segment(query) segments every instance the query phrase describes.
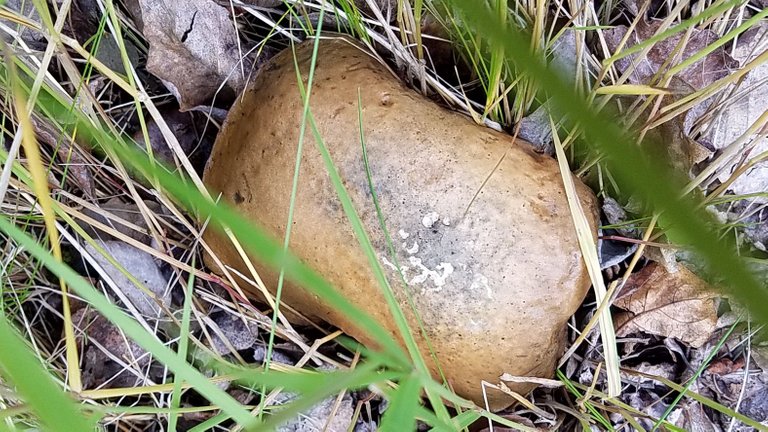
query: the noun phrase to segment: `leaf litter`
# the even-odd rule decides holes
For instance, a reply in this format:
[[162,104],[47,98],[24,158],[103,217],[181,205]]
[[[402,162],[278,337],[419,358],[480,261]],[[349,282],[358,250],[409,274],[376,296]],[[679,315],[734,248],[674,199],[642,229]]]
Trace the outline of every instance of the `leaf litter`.
[[[252,60],[241,45],[240,8],[232,16],[229,9],[211,1],[197,0],[191,2],[134,0],[126,2],[149,47],[146,69],[164,83],[176,100],[162,107],[162,116],[188,155],[207,143],[189,129],[200,122],[183,111],[195,110],[211,112],[222,91],[233,94],[241,91],[251,72]],[[667,258],[652,257],[659,260],[630,275],[614,302],[618,327],[626,368],[679,382],[688,378],[702,362],[723,330],[721,309],[727,302],[714,296],[705,281],[682,266],[665,266]],[[659,129],[662,138],[676,148],[664,149],[671,163],[692,176],[735,141],[766,111],[768,73],[765,62],[746,75],[743,79]],[[764,344],[745,342],[725,346],[691,388],[758,421],[767,421],[766,390],[768,355]],[[102,317],[85,307],[75,311],[74,321],[82,334],[86,388],[140,386],[156,376],[148,372],[152,362],[148,355]],[[172,301],[170,283],[151,255],[87,224],[83,226],[100,247],[150,292],[141,289],[90,244],[85,249],[123,295],[143,316],[160,318],[162,304],[169,312],[178,312]],[[671,99],[692,93],[728,76],[765,50],[764,24],[744,34],[737,44],[719,48],[670,79]],[[145,245],[152,245],[146,223],[135,204],[113,199],[106,201],[99,173],[93,174],[91,155],[74,154],[67,188],[102,203],[99,208],[113,217],[89,210],[84,213]],[[248,353],[248,359],[260,364],[267,355],[260,328],[218,308],[212,297],[205,297],[205,312],[218,331],[211,330],[214,351],[227,358]],[[360,394],[345,394],[340,400],[334,397],[324,400],[298,418],[281,426],[281,430],[348,430],[353,423],[354,406],[364,399]],[[623,400],[649,417],[638,416],[643,427],[648,427],[670,407],[668,388],[651,379],[626,378]],[[621,74],[633,68],[627,81],[638,84],[653,84],[682,38],[682,33],[656,44],[650,51],[620,60],[615,67]],[[730,221],[747,224],[743,232],[749,245],[765,251],[767,213],[759,198],[719,206]],[[671,410],[668,421],[687,430],[721,430],[732,421],[694,401],[685,399]],[[728,161],[707,185],[713,188],[728,181],[734,170],[751,158],[765,151],[765,130],[758,130],[744,146],[749,149]],[[601,361],[600,350],[589,348],[580,352],[581,359],[568,362],[568,376],[586,386],[605,381],[593,366]],[[757,164],[729,185],[729,194],[740,195],[767,190],[765,162]],[[693,28],[676,62],[686,59],[720,38],[712,30]],[[545,106],[523,118],[524,131],[547,152],[547,128],[529,129],[530,124],[549,122]],[[175,155],[170,152],[155,123],[148,123],[150,145],[161,161],[173,166]],[[553,52],[554,60],[571,64],[575,61],[574,31],[566,31]],[[663,28],[660,19],[641,19],[627,45],[638,44]],[[119,72],[124,70],[108,34],[97,56]],[[605,263],[613,265],[626,262],[638,247],[634,246],[606,253]],[[609,49],[613,51],[629,29],[621,24],[604,32]],[[629,219],[617,201],[603,207],[610,225]],[[272,350],[272,362],[296,365],[296,359],[280,349]],[[228,391],[244,403],[250,403],[254,394],[232,385]],[[283,1],[249,1],[258,7],[280,9]],[[73,25],[71,32],[79,40],[95,32]],[[50,148],[55,143],[42,128],[37,133]],[[640,231],[617,230],[618,234],[636,240]],[[163,213],[153,199],[144,201],[153,213]],[[390,1],[379,2],[378,7],[393,16]],[[77,10],[93,24],[92,10]],[[297,395],[284,394],[278,403],[287,403]],[[612,414],[615,425],[625,422],[619,414]],[[534,427],[529,414],[519,420]],[[131,54],[131,63],[140,63],[140,55]],[[21,38],[30,43],[41,42],[25,35]],[[143,145],[141,134],[133,134],[136,141]],[[517,418],[515,413],[503,413],[506,417]]]

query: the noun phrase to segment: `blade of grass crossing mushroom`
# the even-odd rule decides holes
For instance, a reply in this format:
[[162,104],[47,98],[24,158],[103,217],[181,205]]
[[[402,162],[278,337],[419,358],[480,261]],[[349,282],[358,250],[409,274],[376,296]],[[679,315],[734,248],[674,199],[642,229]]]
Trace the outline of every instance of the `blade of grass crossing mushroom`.
[[[325,8],[321,8],[319,16],[317,30],[314,38],[312,55],[308,77],[306,95],[304,95],[301,121],[299,128],[299,132],[290,197],[283,246],[284,253],[288,252],[294,220],[294,215],[299,182],[299,178],[303,156],[304,142],[306,134],[307,117],[309,112],[309,104],[312,91],[320,37],[322,30]],[[285,279],[285,267],[280,267],[274,299],[275,303],[264,364],[266,369],[269,369],[277,324]],[[298,71],[298,67],[296,67],[298,81],[302,81]],[[260,407],[265,402],[265,398],[261,398]],[[293,52],[294,63],[296,61],[295,50]],[[291,49],[294,50],[295,45],[291,43]],[[259,417],[263,410],[259,409]]]
[[562,356],[558,364],[558,368],[563,366],[578,348],[581,344],[589,335],[594,326],[598,324],[602,316],[604,309],[608,308],[611,301],[620,281],[616,280],[609,285],[605,296],[592,317],[584,327],[579,335]]
[[623,189],[633,193],[660,215],[659,220],[672,242],[688,246],[697,252],[706,264],[709,272],[721,276],[726,282],[723,287],[751,310],[755,319],[763,323],[768,322],[768,296],[737,253],[733,239],[718,236],[715,231],[719,225],[712,215],[698,210],[700,200],[695,196],[681,196],[682,184],[681,173],[672,171],[662,163],[653,160],[644,148],[634,145],[635,141],[609,111],[599,111],[547,66],[543,59],[533,53],[526,55],[519,54],[529,52],[527,38],[517,29],[510,26],[502,27],[489,9],[483,6],[471,7],[466,3],[455,0],[447,0],[455,8],[461,11],[467,25],[476,29],[492,42],[506,47],[509,58],[521,72],[536,80],[549,96],[554,110],[559,113],[566,114],[566,127],[579,126],[586,137],[585,142],[596,152],[601,154],[605,163],[610,167],[612,176]]
[[[607,292],[600,268],[599,260],[596,247],[594,234],[588,222],[574,185],[571,171],[556,128],[552,119],[550,117],[550,124],[553,132],[554,146],[556,151],[557,159],[564,185],[572,219],[575,227],[579,244],[595,293],[597,303],[601,304],[607,297]],[[603,353],[606,364],[606,369],[608,385],[608,394],[612,397],[619,396],[621,389],[621,380],[619,372],[619,358],[616,345],[616,337],[610,309],[607,307],[602,309],[599,320],[599,324],[603,346]]]
[[[376,280],[384,297],[413,364],[422,376],[431,376],[414,338],[404,314],[396,299],[373,247],[368,235],[345,187],[315,122],[314,117],[310,109],[308,119],[317,147],[321,154],[331,181],[360,246],[366,257]],[[427,390],[427,396],[441,418],[450,418],[442,402],[432,391]],[[306,91],[300,78],[297,83],[303,98]]]
[[[28,114],[25,95],[19,85],[13,60],[6,62],[13,94],[14,106],[22,135],[21,139],[30,172],[32,176],[34,192],[42,210],[43,217],[53,256],[58,262],[62,262],[62,255],[59,234],[55,221],[55,215],[48,186],[48,180],[30,118]],[[69,300],[67,285],[63,279],[59,279],[61,295],[66,357],[68,373],[68,384],[73,391],[78,392],[82,390],[82,385],[77,347]],[[10,58],[5,54],[6,59]]]
[[[81,133],[92,133],[102,145],[110,147],[121,159],[130,163],[133,168],[138,171],[134,174],[148,178],[157,177],[164,192],[174,197],[182,207],[204,219],[209,217],[211,229],[229,230],[236,238],[243,239],[251,254],[273,268],[279,268],[284,265],[289,279],[323,298],[336,308],[358,323],[361,328],[367,331],[379,341],[381,348],[378,354],[387,358],[385,363],[393,367],[402,367],[409,363],[403,351],[390,335],[372,318],[353,305],[323,278],[290,253],[286,254],[278,244],[260,228],[254,225],[225,204],[212,201],[198,189],[169,171],[150,165],[145,155],[125,143],[118,137],[110,136],[103,131],[82,123],[77,126]],[[146,173],[154,169],[158,172]]]
[[400,281],[404,289],[404,293],[417,322],[420,332],[428,347],[430,355],[438,369],[441,378],[445,384],[447,382],[423,323],[422,319],[415,306],[410,290],[407,289],[408,285],[397,257],[390,233],[385,224],[385,218],[379,202],[370,168],[367,149],[365,142],[364,126],[362,104],[362,99],[360,89],[358,89],[358,118],[363,160],[369,189],[376,212],[379,225],[384,236],[385,241],[390,258],[395,267],[397,272],[400,277]]

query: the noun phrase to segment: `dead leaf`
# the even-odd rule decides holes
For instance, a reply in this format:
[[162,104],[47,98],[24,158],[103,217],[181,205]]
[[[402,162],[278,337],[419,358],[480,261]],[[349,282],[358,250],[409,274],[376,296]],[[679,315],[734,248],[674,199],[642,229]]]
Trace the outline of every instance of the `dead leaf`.
[[238,36],[232,19],[227,9],[210,0],[139,0],[144,35],[149,43],[147,70],[161,79],[178,100],[182,112],[208,103],[224,82],[238,94],[245,86],[245,77],[240,70],[249,70],[249,65],[241,65],[238,49]]
[[[616,66],[622,74],[634,63],[638,65],[630,76],[628,82],[634,84],[654,84],[649,81],[668,60],[685,33],[681,32],[655,44],[641,60],[638,53],[616,61]],[[726,76],[734,69],[738,67],[738,63],[722,47],[715,50],[702,59],[689,66],[676,75],[683,82],[693,90],[698,90],[717,80]],[[694,29],[678,61],[671,65],[673,67],[695,54],[720,38],[717,34],[709,30]],[[658,31],[662,24],[662,20],[653,20],[649,22],[641,20],[637,27],[635,32],[629,39],[624,49],[629,48],[651,37]],[[614,52],[628,30],[628,26],[618,26],[605,31],[605,38],[610,52]]]
[[80,343],[83,348],[83,383],[85,388],[110,387],[125,387],[134,386],[142,382],[144,373],[139,376],[130,370],[140,371],[146,368],[149,364],[151,356],[137,344],[126,337],[119,329],[97,312],[89,308],[82,308],[72,315],[72,320],[76,329],[86,336],[85,340]]
[[733,373],[741,370],[744,366],[745,359],[742,357],[737,358],[735,362],[728,358],[724,357],[715,360],[711,363],[707,369],[707,372],[711,374],[721,375],[725,375]]
[[161,309],[154,297],[164,305],[170,306],[171,302],[170,292],[167,288],[167,281],[158,268],[152,256],[141,250],[122,242],[116,241],[107,241],[95,240],[99,246],[149,291],[152,295],[136,285],[104,256],[89,244],[85,246],[86,251],[91,255],[127,298],[136,308],[140,313],[154,319],[160,315]]
[[764,374],[768,376],[768,342],[755,342],[753,341],[751,349],[752,349],[752,358],[756,365],[761,369]]
[[[147,223],[136,204],[131,202],[129,203],[123,202],[119,197],[114,197],[99,206],[99,211],[95,211],[87,208],[82,210],[82,213],[105,225],[112,227],[117,231],[144,244],[150,245],[151,237],[146,233],[148,228]],[[117,238],[105,232],[104,232],[84,223],[80,223],[83,228],[92,238],[96,238],[104,240],[114,240]],[[149,209],[156,214],[162,213],[162,208],[157,202],[146,200],[144,202]]]
[[696,348],[701,347],[710,337],[716,329],[717,321],[716,295],[709,285],[683,266],[679,266],[678,272],[670,273],[658,264],[652,263],[630,278],[613,305],[629,312],[616,315],[617,335],[624,336],[636,332],[643,332],[665,337],[673,337]]
[[[277,432],[307,432],[312,431],[347,432],[352,424],[352,418],[354,411],[353,399],[349,394],[345,394],[337,406],[337,396],[330,397],[323,400],[306,411],[276,428]],[[280,404],[287,403],[295,399],[295,395],[283,393],[283,400],[279,401]]]
[[[166,124],[178,141],[181,148],[190,161],[201,173],[212,147],[215,134],[217,130],[211,122],[201,114],[193,112],[182,112],[175,108],[168,108],[161,111],[161,115]],[[176,166],[176,157],[166,141],[157,123],[153,118],[147,124],[147,133],[153,154],[156,158],[171,167]],[[145,149],[145,140],[141,130],[137,130],[133,135],[134,139],[142,149]]]
[[[243,319],[225,312],[215,313],[210,315],[211,320],[219,329],[211,329],[212,341],[213,348],[221,355],[225,355],[231,353],[228,344],[238,351],[244,350],[250,348],[257,342],[258,328],[256,325],[243,323]],[[227,343],[222,340],[226,337]]]
[[680,404],[681,410],[678,418],[674,420],[674,424],[682,429],[682,430],[694,432],[715,432],[721,429],[715,426],[706,414],[704,408],[700,403],[693,401],[686,401]]

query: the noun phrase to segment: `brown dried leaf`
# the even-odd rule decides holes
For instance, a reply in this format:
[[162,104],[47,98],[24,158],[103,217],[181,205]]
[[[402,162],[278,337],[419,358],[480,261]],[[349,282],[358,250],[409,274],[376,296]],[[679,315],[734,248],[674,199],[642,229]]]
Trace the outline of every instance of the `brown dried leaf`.
[[[648,52],[644,58],[638,58],[639,54],[632,55],[615,62],[618,69],[622,74],[634,63],[638,64],[627,81],[633,84],[650,84],[650,80],[659,70],[662,65],[667,62],[685,33],[681,32],[655,44]],[[738,66],[737,62],[721,47],[677,74],[678,78],[693,90],[698,90],[727,75]],[[689,39],[677,61],[669,66],[674,66],[690,57],[718,39],[717,34],[709,30],[693,29]],[[662,24],[661,20],[655,20],[650,22],[641,21],[636,28],[636,32],[628,39],[625,49],[644,41],[651,37],[658,31]],[[619,43],[629,29],[625,26],[618,26],[605,32],[606,43],[611,51],[615,51]]]
[[103,386],[108,380],[106,387],[124,387],[138,385],[142,380],[123,366],[127,365],[135,370],[143,370],[148,366],[151,358],[148,353],[132,340],[126,338],[120,330],[96,311],[88,308],[82,308],[71,317],[76,328],[88,337],[82,342],[84,362],[83,371],[83,380],[86,388],[95,388]]
[[629,312],[616,315],[617,335],[622,336],[636,332],[643,332],[666,337],[674,337],[697,348],[702,346],[716,329],[717,321],[716,295],[708,284],[681,265],[676,273],[670,273],[660,265],[652,263],[629,279],[623,291],[613,304]]
[[[168,89],[178,98],[182,112],[204,104],[212,98],[223,82],[236,92],[241,92],[245,83],[245,77],[240,72],[240,58],[237,46],[238,35],[228,11],[211,0],[191,0],[187,1],[173,0],[139,0],[144,35],[150,44],[147,62],[147,69],[162,80]],[[249,70],[247,66],[243,65],[244,70]]]
[[[189,158],[193,165],[201,171],[210,153],[215,135],[216,129],[204,116],[194,112],[182,112],[175,108],[167,108],[160,111],[163,119],[168,127],[176,138],[185,155]],[[177,166],[176,157],[173,151],[167,143],[159,126],[153,118],[147,122],[147,134],[153,154],[156,158],[169,166]],[[146,146],[142,130],[137,130],[132,136],[143,150]]]
[[685,132],[682,117],[676,117],[649,131],[647,135],[646,143],[647,149],[655,154],[658,161],[666,164],[677,172],[684,173],[692,177],[694,166],[706,160],[712,156],[713,152],[690,137]]

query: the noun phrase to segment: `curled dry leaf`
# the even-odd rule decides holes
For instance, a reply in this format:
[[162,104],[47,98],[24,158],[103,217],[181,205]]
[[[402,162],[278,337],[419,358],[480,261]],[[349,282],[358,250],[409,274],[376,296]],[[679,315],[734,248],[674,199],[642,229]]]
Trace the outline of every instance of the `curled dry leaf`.
[[245,83],[245,76],[239,71],[249,69],[240,63],[240,55],[237,44],[238,36],[232,19],[226,9],[211,0],[191,0],[187,1],[171,0],[139,0],[144,35],[150,44],[147,62],[147,70],[161,79],[171,92],[177,97],[182,111],[188,110],[209,101],[224,82],[237,93],[241,91]]
[[716,295],[709,285],[683,266],[679,266],[677,272],[669,273],[663,266],[652,263],[630,278],[614,304],[628,312],[615,315],[617,335],[623,336],[636,332],[643,332],[665,337],[674,337],[696,348],[701,347],[710,337],[716,329],[717,321]]

